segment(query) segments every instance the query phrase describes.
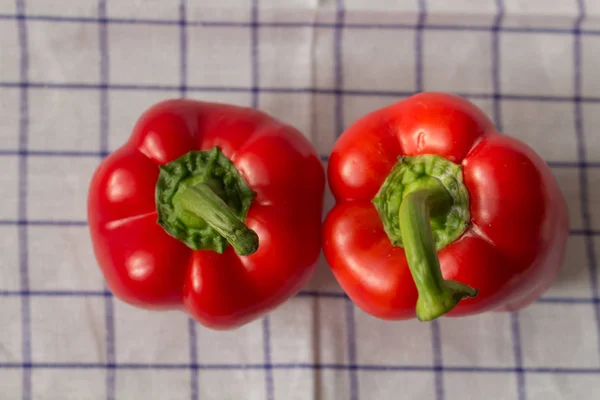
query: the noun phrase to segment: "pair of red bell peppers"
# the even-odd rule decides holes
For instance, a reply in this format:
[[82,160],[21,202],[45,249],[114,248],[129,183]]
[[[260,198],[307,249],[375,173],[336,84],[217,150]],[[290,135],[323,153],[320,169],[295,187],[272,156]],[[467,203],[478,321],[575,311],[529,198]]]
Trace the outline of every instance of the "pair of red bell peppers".
[[123,301],[142,307],[158,309],[182,308],[203,325],[218,329],[234,328],[265,314],[298,292],[312,275],[321,249],[342,288],[360,308],[379,318],[432,320],[442,315],[459,316],[494,310],[516,310],[534,301],[550,285],[562,264],[568,232],[566,202],[546,164],[527,145],[497,132],[490,120],[475,105],[455,95],[423,92],[362,117],[342,134],[331,153],[328,169],[329,184],[337,202],[322,224],[325,171],[313,146],[300,132],[260,111],[236,106],[179,99],[158,103],[142,115],[126,144],[103,160],[93,177],[89,193],[88,220],[96,258],[112,292]]

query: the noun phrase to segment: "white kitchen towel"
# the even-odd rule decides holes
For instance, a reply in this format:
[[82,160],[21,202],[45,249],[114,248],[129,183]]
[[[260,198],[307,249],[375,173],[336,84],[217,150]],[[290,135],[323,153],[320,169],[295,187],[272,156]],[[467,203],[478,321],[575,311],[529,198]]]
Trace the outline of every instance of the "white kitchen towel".
[[[0,399],[113,400],[191,399],[298,400],[461,399],[520,400],[597,399],[600,388],[598,263],[600,251],[600,5],[597,0],[237,0],[0,0]],[[258,107],[304,131],[325,158],[342,130],[365,113],[418,92],[436,90],[462,94],[482,108],[505,133],[526,141],[549,163],[568,201],[572,227],[565,265],[555,285],[537,302],[516,314],[498,313],[431,323],[381,321],[367,315],[345,298],[323,259],[309,286],[270,315],[233,332],[214,332],[192,322],[181,312],[157,313],[134,308],[107,294],[92,253],[86,225],[86,196],[91,174],[105,155],[123,144],[140,113],[159,100],[180,96]],[[326,210],[333,204],[328,193]]]

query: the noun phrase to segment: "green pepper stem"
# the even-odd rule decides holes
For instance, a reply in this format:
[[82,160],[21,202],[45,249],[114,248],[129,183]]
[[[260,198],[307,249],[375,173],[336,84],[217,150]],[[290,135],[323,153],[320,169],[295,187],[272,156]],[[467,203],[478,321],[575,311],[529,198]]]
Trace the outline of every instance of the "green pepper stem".
[[233,214],[226,203],[206,184],[201,183],[188,188],[181,194],[180,201],[183,208],[201,218],[228,241],[239,255],[248,255],[257,251],[258,247],[258,235]]
[[422,321],[429,321],[437,318],[453,309],[463,298],[476,296],[479,291],[461,283],[443,278],[432,232],[430,220],[430,215],[434,212],[451,206],[452,198],[444,186],[436,179],[426,181],[427,185],[417,185],[409,193],[405,194],[399,209],[399,219],[401,234],[409,267],[418,291],[418,298],[416,308],[417,318]]

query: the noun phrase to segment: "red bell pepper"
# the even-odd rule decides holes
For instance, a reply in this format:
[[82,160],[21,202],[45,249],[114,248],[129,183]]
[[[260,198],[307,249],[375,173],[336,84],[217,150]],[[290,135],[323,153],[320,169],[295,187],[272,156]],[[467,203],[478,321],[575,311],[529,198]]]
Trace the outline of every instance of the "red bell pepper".
[[311,276],[321,249],[320,235],[325,174],[320,158],[311,144],[299,131],[257,110],[229,105],[179,99],[164,101],[152,107],[141,116],[127,142],[103,161],[95,173],[89,190],[88,219],[95,255],[110,289],[119,298],[128,303],[150,309],[182,308],[202,324],[217,329],[235,328],[269,311],[297,292]]
[[324,223],[324,252],[335,276],[350,298],[366,312],[383,319],[409,319],[432,320],[442,315],[463,316],[494,310],[514,310],[524,307],[540,296],[551,284],[563,261],[568,233],[568,219],[565,199],[546,164],[532,149],[514,138],[499,133],[485,114],[466,99],[443,93],[420,93],[364,116],[346,130],[338,140],[330,157],[328,172],[329,184],[337,202]]

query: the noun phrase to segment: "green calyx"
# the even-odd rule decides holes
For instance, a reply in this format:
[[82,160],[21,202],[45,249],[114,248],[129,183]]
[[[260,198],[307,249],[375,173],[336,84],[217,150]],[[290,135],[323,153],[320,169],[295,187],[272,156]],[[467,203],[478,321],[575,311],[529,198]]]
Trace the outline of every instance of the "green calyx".
[[403,247],[403,243],[398,212],[404,198],[410,193],[422,189],[426,189],[441,183],[447,192],[448,197],[433,208],[431,214],[430,222],[436,250],[440,250],[458,238],[466,229],[470,220],[468,192],[462,178],[462,167],[442,157],[434,155],[422,155],[413,157],[405,156],[400,157],[378,192],[372,201],[380,216],[386,233],[394,246]]
[[255,195],[233,164],[218,148],[206,151],[192,151],[161,167],[156,187],[156,203],[158,214],[158,223],[170,235],[178,239],[194,250],[212,250],[218,253],[223,253],[228,245],[232,245],[238,254],[245,255],[255,252],[258,247],[258,236],[243,223]]
[[416,306],[416,317],[422,321],[430,321],[449,312],[464,298],[477,296],[478,290],[459,282],[444,279],[442,273],[437,252],[461,236],[469,224],[469,201],[468,192],[462,180],[462,172],[461,167],[441,157],[433,155],[423,155],[414,157],[401,157],[388,176],[373,201],[382,221],[384,229],[393,245],[404,247],[408,265],[419,295]]

